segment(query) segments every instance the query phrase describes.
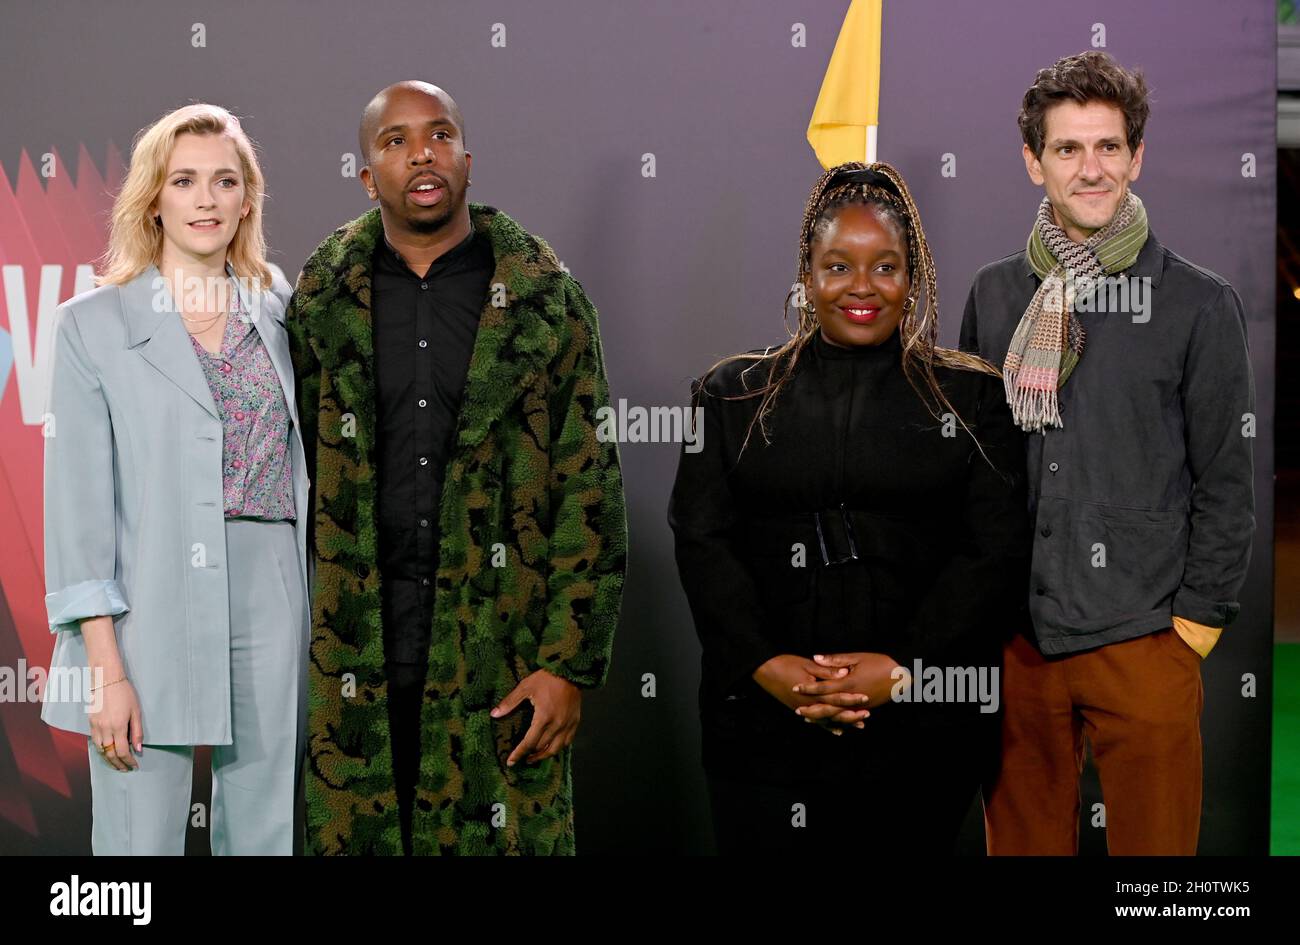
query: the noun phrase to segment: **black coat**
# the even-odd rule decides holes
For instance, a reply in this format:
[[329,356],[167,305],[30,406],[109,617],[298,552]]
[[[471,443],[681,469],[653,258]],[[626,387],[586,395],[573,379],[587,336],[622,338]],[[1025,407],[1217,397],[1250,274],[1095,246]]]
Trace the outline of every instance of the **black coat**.
[[[704,651],[700,699],[706,767],[715,772],[795,781],[812,771],[897,762],[905,746],[917,747],[918,732],[956,734],[962,723],[984,719],[973,705],[937,707],[890,705],[874,710],[865,727],[837,739],[803,722],[751,680],[754,670],[774,655],[869,651],[886,653],[902,664],[996,666],[1002,641],[1023,621],[1029,542],[1022,433],[1013,425],[999,377],[978,372],[936,368],[937,376],[960,419],[936,419],[903,374],[898,333],[878,348],[840,349],[815,336],[768,416],[769,445],[757,425],[742,456],[739,449],[761,399],[723,400],[765,382],[768,363],[733,362],[712,374],[703,392],[693,384],[703,423],[702,450],[683,449],[669,509],[679,571]],[[987,461],[960,422],[976,434]],[[802,544],[805,566],[794,566]]]

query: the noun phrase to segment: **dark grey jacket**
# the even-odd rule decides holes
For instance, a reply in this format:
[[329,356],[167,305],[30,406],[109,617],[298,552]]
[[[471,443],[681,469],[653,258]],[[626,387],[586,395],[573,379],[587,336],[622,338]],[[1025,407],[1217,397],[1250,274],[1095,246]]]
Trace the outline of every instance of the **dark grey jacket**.
[[[1126,276],[1150,279],[1148,296],[1129,296],[1146,302],[1146,311],[1078,313],[1087,338],[1082,358],[1059,394],[1063,428],[1026,435],[1030,510],[1035,522],[1029,607],[1039,645],[1045,654],[1069,653],[1134,638],[1170,626],[1172,614],[1212,627],[1224,627],[1238,615],[1237,595],[1246,575],[1254,529],[1252,463],[1255,400],[1242,302],[1227,281],[1164,248],[1151,234]],[[959,346],[1002,366],[1013,332],[1039,283],[1023,251],[984,266],[976,275],[965,309]]]

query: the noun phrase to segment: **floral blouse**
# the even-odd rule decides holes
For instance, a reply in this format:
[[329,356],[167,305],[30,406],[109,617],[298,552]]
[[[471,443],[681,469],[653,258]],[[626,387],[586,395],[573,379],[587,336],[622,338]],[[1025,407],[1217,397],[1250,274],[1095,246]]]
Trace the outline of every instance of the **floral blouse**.
[[270,520],[293,520],[295,516],[290,450],[290,416],[278,377],[260,336],[248,315],[241,309],[228,315],[219,354],[210,354],[194,336],[190,336],[223,426],[223,480],[225,518],[243,517]]

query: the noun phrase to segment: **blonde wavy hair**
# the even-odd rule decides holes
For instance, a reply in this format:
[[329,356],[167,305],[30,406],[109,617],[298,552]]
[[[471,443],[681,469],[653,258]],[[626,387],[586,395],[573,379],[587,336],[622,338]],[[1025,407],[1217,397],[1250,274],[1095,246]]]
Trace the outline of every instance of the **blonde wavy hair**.
[[265,184],[254,144],[243,130],[238,118],[222,107],[200,102],[175,109],[138,133],[133,144],[129,170],[113,205],[108,249],[101,261],[101,272],[96,284],[122,284],[130,281],[150,266],[159,264],[163,243],[163,231],[150,212],[162,189],[176,140],[181,134],[224,135],[232,141],[239,156],[245,188],[245,199],[250,206],[226,252],[237,277],[257,280],[261,286],[271,286],[272,276],[266,262],[266,244],[261,221]]

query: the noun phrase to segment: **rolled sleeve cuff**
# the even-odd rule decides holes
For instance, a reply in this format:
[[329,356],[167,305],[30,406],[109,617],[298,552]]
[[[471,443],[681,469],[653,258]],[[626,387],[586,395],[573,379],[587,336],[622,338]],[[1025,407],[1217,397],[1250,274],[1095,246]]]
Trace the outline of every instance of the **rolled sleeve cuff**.
[[1183,587],[1174,596],[1171,613],[1196,623],[1211,627],[1225,627],[1234,621],[1241,609],[1237,601],[1214,601]]
[[101,616],[115,616],[126,612],[130,609],[116,580],[91,580],[76,584],[47,595],[45,600],[50,631],[55,632],[65,629],[83,619]]

